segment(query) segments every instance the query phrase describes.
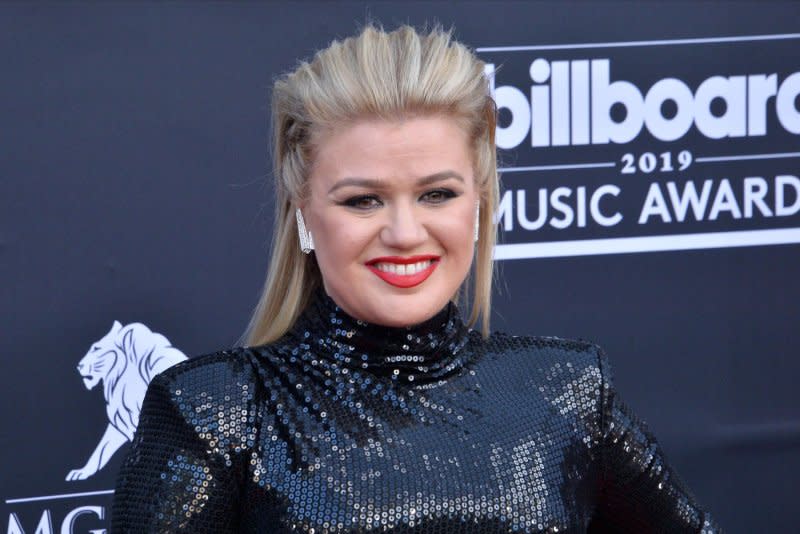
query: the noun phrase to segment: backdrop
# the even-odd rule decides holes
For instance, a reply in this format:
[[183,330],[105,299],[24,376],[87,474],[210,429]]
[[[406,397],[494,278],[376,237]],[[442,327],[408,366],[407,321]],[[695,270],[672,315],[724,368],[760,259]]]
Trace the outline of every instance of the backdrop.
[[115,476],[134,429],[125,416],[119,388],[144,392],[143,361],[163,365],[234,345],[246,325],[266,273],[272,207],[268,152],[269,91],[274,78],[337,37],[349,36],[371,17],[388,26],[440,21],[487,60],[501,114],[497,138],[504,170],[494,330],[590,339],[606,347],[623,397],[655,432],[676,469],[730,533],[797,532],[795,502],[800,492],[799,316],[800,218],[800,6],[790,2],[675,2],[462,2],[121,4],[3,3],[0,7],[0,363],[0,492],[7,533],[104,533],[108,525]]

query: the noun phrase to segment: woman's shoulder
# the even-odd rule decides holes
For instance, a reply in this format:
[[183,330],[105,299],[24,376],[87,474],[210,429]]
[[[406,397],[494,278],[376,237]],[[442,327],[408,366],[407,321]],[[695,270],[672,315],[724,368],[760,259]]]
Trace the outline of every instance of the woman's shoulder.
[[594,441],[597,437],[601,423],[605,394],[610,386],[607,362],[602,348],[591,341],[550,336],[517,336],[497,331],[484,340],[488,358],[484,358],[484,376],[494,377],[506,396],[513,391],[532,405],[550,406],[544,413],[557,413],[559,417],[568,417]]
[[229,379],[252,374],[252,367],[247,349],[240,347],[219,350],[194,356],[168,368],[158,375],[163,382],[176,383],[201,383],[205,385],[228,381]]
[[599,375],[606,373],[608,365],[607,358],[604,351],[598,344],[587,340],[538,335],[517,335],[495,331],[486,339],[475,339],[478,343],[484,345],[484,350],[501,355],[507,362],[511,359],[518,358],[521,363],[535,363],[537,367],[543,369],[552,367],[559,368],[563,366],[569,369],[591,370]]
[[211,449],[226,455],[227,462],[230,454],[244,450],[250,444],[257,413],[257,373],[253,365],[251,355],[247,349],[235,348],[199,355],[179,363],[156,375],[150,383],[142,407],[140,425],[152,426],[154,421],[171,421],[170,428],[172,436],[194,434],[193,440],[199,439]]
[[207,409],[215,409],[223,405],[235,404],[242,408],[252,400],[256,386],[256,373],[248,350],[240,347],[198,355],[168,368],[152,379],[148,389],[159,389],[184,411],[195,415]]

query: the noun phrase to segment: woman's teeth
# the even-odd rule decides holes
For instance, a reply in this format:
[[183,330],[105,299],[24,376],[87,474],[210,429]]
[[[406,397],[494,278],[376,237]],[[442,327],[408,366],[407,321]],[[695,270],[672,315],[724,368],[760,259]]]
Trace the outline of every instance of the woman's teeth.
[[432,260],[426,260],[411,264],[381,263],[374,264],[374,267],[381,271],[401,275],[413,275],[428,268],[432,264]]

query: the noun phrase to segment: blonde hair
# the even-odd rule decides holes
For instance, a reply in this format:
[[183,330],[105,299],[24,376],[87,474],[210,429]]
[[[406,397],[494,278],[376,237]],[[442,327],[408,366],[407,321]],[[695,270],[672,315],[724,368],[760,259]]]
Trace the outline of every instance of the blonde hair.
[[473,146],[475,178],[480,198],[479,238],[472,269],[459,292],[473,299],[468,324],[473,327],[480,318],[482,335],[488,336],[493,265],[492,256],[496,235],[493,217],[499,199],[495,143],[496,109],[484,71],[484,64],[464,45],[452,39],[451,32],[437,28],[423,34],[408,25],[389,32],[368,24],[357,36],[334,42],[316,54],[311,62],[302,62],[296,70],[279,78],[275,83],[272,96],[272,127],[276,206],[270,264],[261,296],[241,341],[250,346],[272,342],[284,335],[293,325],[322,279],[314,255],[302,254],[298,242],[295,209],[308,193],[307,180],[314,155],[314,141],[319,134],[364,119],[401,120],[408,117],[436,115],[454,118],[468,132]]

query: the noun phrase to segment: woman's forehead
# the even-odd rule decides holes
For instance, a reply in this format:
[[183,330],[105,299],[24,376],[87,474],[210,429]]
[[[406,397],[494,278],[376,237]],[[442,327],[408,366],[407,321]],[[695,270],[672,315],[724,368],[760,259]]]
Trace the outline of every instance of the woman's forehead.
[[399,121],[369,120],[359,121],[321,137],[316,147],[311,179],[325,183],[350,179],[349,182],[369,180],[386,184],[393,182],[417,182],[424,179],[431,181],[448,177],[464,180],[472,176],[472,156],[467,136],[454,120],[438,117],[427,117]]

